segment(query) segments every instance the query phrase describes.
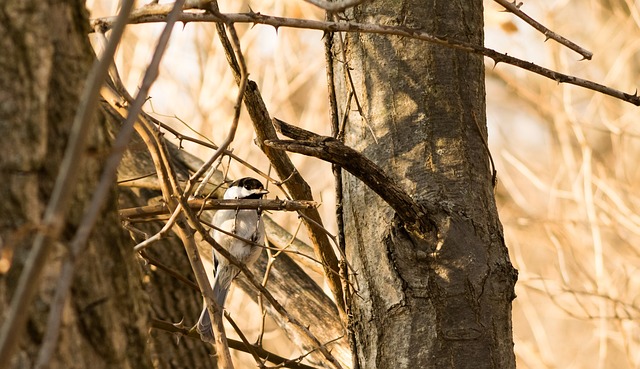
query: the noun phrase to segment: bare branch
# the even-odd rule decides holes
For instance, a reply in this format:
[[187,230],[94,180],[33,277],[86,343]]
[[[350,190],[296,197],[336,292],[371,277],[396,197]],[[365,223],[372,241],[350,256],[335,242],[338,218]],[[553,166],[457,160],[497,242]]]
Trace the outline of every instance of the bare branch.
[[340,166],[361,180],[386,201],[396,212],[407,226],[415,226],[424,230],[433,230],[437,225],[427,218],[427,214],[433,215],[437,213],[434,208],[430,211],[414,201],[394,180],[385,174],[381,168],[358,152],[348,147],[332,137],[322,136],[288,124],[274,117],[274,123],[286,137],[303,138],[302,140],[270,140],[264,143],[268,146],[316,157]]
[[[351,22],[334,22],[270,16],[252,12],[250,13],[234,13],[222,14],[200,13],[183,13],[181,21],[185,22],[224,22],[249,23],[270,25],[276,28],[285,27],[318,30],[329,32],[362,32],[378,34],[393,35],[416,39],[443,46],[489,57],[497,64],[502,63],[509,64],[553,80],[557,82],[570,84],[602,93],[640,107],[640,98],[636,92],[629,94],[595,82],[558,72],[486,47],[447,37],[437,36],[428,33],[421,30],[402,26],[391,26]],[[165,18],[164,13],[164,6],[158,6],[148,10],[144,15],[132,15],[131,23],[140,23],[163,22]],[[111,17],[91,20],[91,24],[95,27],[108,29],[113,21]]]
[[545,40],[552,39],[583,56],[583,59],[592,60],[593,53],[583,48],[562,36],[550,30],[520,10],[521,3],[516,4],[515,0],[513,3],[506,0],[493,0],[497,3],[503,6],[508,11],[517,16],[537,30],[541,32],[546,38]]
[[146,262],[152,265],[166,273],[172,277],[178,280],[192,290],[196,292],[201,293],[196,283],[193,282],[178,271],[171,268],[166,265],[159,260],[148,254],[145,249],[139,252],[139,254]]
[[153,243],[159,240],[163,237],[169,232],[170,232],[177,218],[180,214],[180,208],[176,208],[173,212],[169,220],[165,224],[160,231],[159,231],[154,235],[144,240],[134,247],[134,251],[139,252]]
[[[292,211],[315,208],[319,205],[312,201],[304,201],[300,200],[296,201],[289,200],[271,199],[258,200],[250,199],[191,199],[186,202],[192,210],[198,210],[236,209],[252,209]],[[165,204],[158,204],[119,210],[119,215],[123,218],[133,218],[151,216],[163,214],[169,214],[169,207]]]
[[235,322],[227,311],[223,311],[224,315],[227,320],[240,338],[245,347],[247,353],[251,354],[253,356],[258,368],[262,369],[266,368],[259,355],[252,345],[249,342],[245,335],[240,328]]
[[[288,359],[266,350],[264,348],[254,345],[250,345],[251,348],[259,357],[277,365],[281,365],[282,367],[296,369],[316,369],[315,367],[300,363],[296,360]],[[185,328],[175,324],[157,319],[151,319],[151,327],[157,329],[172,333],[176,333],[191,337],[192,338],[199,339],[200,337],[198,333],[194,331],[190,331]],[[250,352],[246,344],[241,341],[230,339],[228,339],[229,347],[242,352]]]

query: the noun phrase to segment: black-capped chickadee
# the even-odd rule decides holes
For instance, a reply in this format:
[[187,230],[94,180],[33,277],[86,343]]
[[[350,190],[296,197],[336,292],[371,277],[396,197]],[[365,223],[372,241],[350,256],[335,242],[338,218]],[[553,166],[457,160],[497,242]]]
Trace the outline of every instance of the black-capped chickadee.
[[[232,210],[218,210],[213,217],[212,224],[219,229],[239,236],[235,237],[212,228],[212,237],[242,264],[249,266],[257,260],[263,248],[265,231],[260,212],[256,209],[234,209]],[[222,310],[232,280],[238,275],[239,269],[225,258],[220,255],[214,250],[214,262],[215,276],[212,276],[208,269],[207,273],[213,288],[214,297],[218,305]],[[224,199],[261,199],[267,192],[259,180],[249,177],[245,177],[231,183],[230,187],[224,193]],[[213,342],[213,333],[210,318],[205,304],[197,324],[197,329],[204,341]]]

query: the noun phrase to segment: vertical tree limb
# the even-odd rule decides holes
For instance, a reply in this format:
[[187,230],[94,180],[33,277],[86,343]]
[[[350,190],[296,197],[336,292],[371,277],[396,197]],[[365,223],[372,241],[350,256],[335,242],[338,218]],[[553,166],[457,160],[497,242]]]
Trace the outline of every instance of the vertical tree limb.
[[[269,114],[257,86],[253,81],[249,81],[244,97],[244,101],[254,126],[257,137],[257,144],[269,159],[280,178],[288,178],[284,184],[294,200],[313,200],[311,189],[284,152],[277,150],[272,150],[264,144],[264,141],[278,138],[272,125]],[[310,209],[300,212],[313,221],[302,218],[304,223],[309,232],[310,238],[317,256],[322,261],[326,279],[331,290],[339,311],[344,321],[344,304],[342,286],[340,279],[338,260],[328,238],[316,224],[323,224],[321,217],[316,209]],[[237,62],[233,54],[232,49],[224,28],[217,24],[218,34],[223,45],[229,63],[237,81],[240,76]],[[210,11],[216,14],[220,14],[216,3],[212,1]]]

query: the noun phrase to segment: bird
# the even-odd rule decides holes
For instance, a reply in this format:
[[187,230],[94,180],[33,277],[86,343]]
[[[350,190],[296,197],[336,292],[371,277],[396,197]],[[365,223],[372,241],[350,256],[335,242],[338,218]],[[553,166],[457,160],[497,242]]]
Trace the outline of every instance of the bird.
[[[252,265],[259,257],[263,249],[265,233],[264,226],[259,209],[221,209],[216,212],[213,218],[211,234],[215,241],[232,255],[241,263],[247,266]],[[231,282],[240,272],[239,268],[213,249],[214,274],[207,271],[213,290],[215,300],[222,311]],[[251,177],[245,177],[232,182],[224,194],[223,199],[262,199],[268,192],[260,181]],[[206,342],[213,342],[214,338],[210,317],[207,310],[206,303],[203,303],[203,309],[196,326],[202,340]]]

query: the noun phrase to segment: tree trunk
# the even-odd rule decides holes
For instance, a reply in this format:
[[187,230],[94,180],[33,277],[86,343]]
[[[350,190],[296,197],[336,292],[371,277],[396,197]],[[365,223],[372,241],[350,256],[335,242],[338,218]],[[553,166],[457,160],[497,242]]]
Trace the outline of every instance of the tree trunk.
[[[28,1],[4,1],[0,7],[0,66],[0,231],[0,323],[6,319],[7,309],[33,240],[32,235],[39,225],[58,171],[82,88],[94,58],[88,40],[88,20],[83,1]],[[134,256],[131,242],[123,231],[117,216],[115,190],[91,236],[89,247],[76,262],[75,276],[62,318],[61,330],[49,368],[159,368],[206,367],[212,365],[206,344],[193,340],[183,340],[177,346],[173,334],[158,332],[149,339],[148,317],[152,316],[177,322],[187,314],[197,318],[201,302],[198,295],[171,279],[154,274],[147,268],[150,283],[143,284],[140,262]],[[63,237],[50,254],[37,295],[30,309],[26,330],[21,334],[18,349],[7,366],[13,368],[33,368],[43,342],[48,316],[62,261],[68,256],[66,245],[73,235],[101,171],[101,164],[109,153],[108,134],[104,124],[98,124],[91,136]],[[179,246],[163,250],[162,257],[189,270],[183,249]],[[99,114],[100,123],[104,123],[104,116]]]
[[[400,37],[353,33],[346,35],[343,45],[335,35],[332,41],[334,77],[339,117],[348,116],[343,134],[345,142],[379,165],[418,201],[438,210],[443,221],[437,224],[437,234],[413,235],[399,223],[390,207],[355,177],[345,172],[342,177],[345,243],[348,257],[356,273],[353,284],[357,290],[350,303],[357,358],[360,368],[514,368],[515,364],[511,326],[511,305],[517,273],[509,261],[493,195],[492,174],[486,140],[484,70],[482,57]],[[483,45],[482,1],[452,2],[446,0],[408,1],[385,0],[364,3],[348,14],[348,18],[358,22],[408,27]],[[356,94],[348,107],[351,87],[344,68],[347,61]]]

